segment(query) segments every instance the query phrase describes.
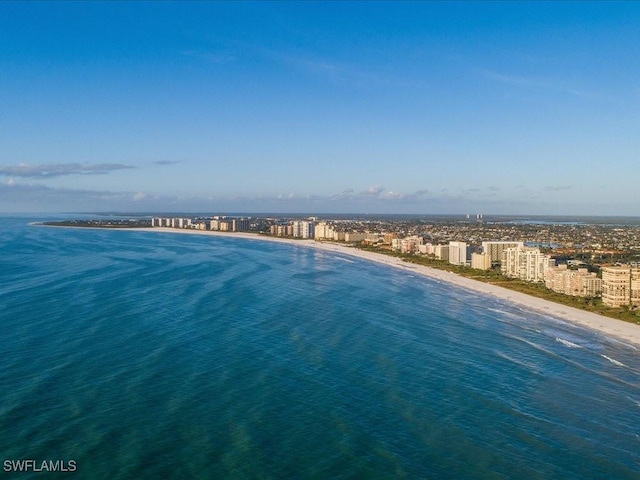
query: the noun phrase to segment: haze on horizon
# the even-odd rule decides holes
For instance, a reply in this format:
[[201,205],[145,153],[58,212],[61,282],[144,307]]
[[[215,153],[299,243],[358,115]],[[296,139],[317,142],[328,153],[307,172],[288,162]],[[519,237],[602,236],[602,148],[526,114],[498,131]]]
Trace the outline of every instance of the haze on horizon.
[[639,215],[640,141],[640,3],[634,2],[389,2],[143,2],[1,2],[0,15],[0,212],[118,211],[297,212],[454,214]]

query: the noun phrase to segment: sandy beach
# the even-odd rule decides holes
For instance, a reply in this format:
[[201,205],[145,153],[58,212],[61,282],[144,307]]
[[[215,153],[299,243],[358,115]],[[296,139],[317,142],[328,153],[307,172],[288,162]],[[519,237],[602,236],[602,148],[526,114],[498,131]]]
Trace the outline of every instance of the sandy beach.
[[223,232],[160,227],[145,229],[121,229],[125,231],[139,231],[161,233],[203,235],[245,239],[259,241],[270,241],[344,254],[379,263],[441,281],[447,282],[460,287],[508,301],[530,309],[562,319],[574,324],[583,326],[598,331],[607,336],[616,338],[628,344],[640,347],[640,325],[630,323],[541,299],[517,292],[498,286],[463,277],[453,273],[425,266],[407,263],[398,258],[378,253],[365,251],[341,244],[311,240],[302,240],[274,237],[251,233]]

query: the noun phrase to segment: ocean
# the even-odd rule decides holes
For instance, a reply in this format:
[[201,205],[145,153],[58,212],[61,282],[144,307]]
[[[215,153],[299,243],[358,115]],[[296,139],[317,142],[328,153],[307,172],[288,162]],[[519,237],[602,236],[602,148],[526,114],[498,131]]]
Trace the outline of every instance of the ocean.
[[[0,219],[0,453],[6,478],[155,479],[159,478],[242,479],[636,479],[640,478],[640,349],[590,330],[486,296],[375,263],[305,247],[254,240],[145,232],[58,228],[28,225],[42,218],[12,216]],[[24,459],[73,466],[75,471],[43,474],[34,471],[6,473]]]

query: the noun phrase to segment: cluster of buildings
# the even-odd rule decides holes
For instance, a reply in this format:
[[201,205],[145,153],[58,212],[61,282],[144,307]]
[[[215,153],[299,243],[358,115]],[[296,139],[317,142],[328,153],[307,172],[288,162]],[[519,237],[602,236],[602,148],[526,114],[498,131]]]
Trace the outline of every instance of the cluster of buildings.
[[599,278],[595,272],[591,272],[586,268],[579,268],[576,270],[569,269],[567,264],[550,267],[545,273],[545,286],[550,289],[556,292],[571,296],[576,296],[588,298],[594,298],[600,296],[603,290],[603,281]]
[[378,237],[374,234],[355,232],[346,232],[335,228],[332,224],[325,222],[317,222],[316,218],[312,217],[307,220],[298,220],[271,225],[269,232],[273,236],[300,238],[305,239],[328,240],[351,242],[361,242],[371,238]]
[[193,220],[190,218],[173,217],[169,218],[151,218],[151,227],[162,227],[186,229],[208,230],[215,231],[244,232],[249,230],[250,223],[248,219],[222,216],[215,216],[208,220]]
[[544,282],[545,286],[555,292],[567,295],[588,298],[602,297],[603,304],[614,307],[640,307],[640,265],[623,265],[602,267],[602,278],[585,268],[570,269],[568,264],[556,265],[556,260],[536,247],[525,246],[524,242],[512,241],[482,241],[480,248],[471,248],[466,242],[454,241],[440,245],[425,244],[422,237],[414,235],[401,239],[394,239],[391,243],[392,249],[404,253],[421,253],[457,265],[483,270],[499,267],[502,274],[510,278],[516,278],[530,282]]
[[545,286],[555,292],[567,295],[588,298],[602,297],[602,304],[613,307],[640,307],[640,264],[619,265],[601,267],[602,278],[585,268],[570,269],[568,264],[556,265],[556,260],[538,248],[525,246],[523,242],[496,241],[492,242],[483,242],[479,252],[469,252],[469,248],[465,242],[451,242],[447,245],[420,245],[417,250],[456,265],[461,265],[481,270],[488,270],[499,265],[502,274],[510,278],[516,278],[530,282],[544,282]]
[[[190,218],[151,218],[151,226],[154,227],[180,228],[196,228],[196,225]],[[199,229],[199,224],[197,226]]]
[[300,220],[276,224],[270,226],[270,234],[276,236],[309,239],[316,238],[316,226],[315,219],[308,220]]
[[588,298],[602,297],[602,304],[613,307],[640,307],[640,265],[622,265],[602,267],[602,278],[585,268],[570,269],[568,264],[556,265],[556,260],[549,255],[541,252],[539,248],[525,246],[523,242],[497,241],[483,242],[479,252],[469,252],[469,248],[465,242],[452,241],[447,245],[418,245],[418,251],[442,260],[447,260],[452,264],[466,266],[481,270],[488,270],[499,265],[501,273],[507,277],[519,279],[530,282],[542,282],[552,291],[566,295]]

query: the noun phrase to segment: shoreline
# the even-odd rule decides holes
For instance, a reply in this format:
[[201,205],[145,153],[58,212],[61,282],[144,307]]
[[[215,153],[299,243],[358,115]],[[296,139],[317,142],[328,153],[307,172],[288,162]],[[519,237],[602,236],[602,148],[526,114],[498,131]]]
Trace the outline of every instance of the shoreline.
[[333,253],[339,253],[374,262],[432,279],[448,283],[478,293],[491,296],[568,322],[572,324],[582,326],[636,347],[640,347],[640,325],[638,325],[545,300],[499,286],[471,279],[449,272],[422,265],[408,263],[399,258],[362,250],[340,244],[316,241],[312,239],[293,240],[288,238],[265,236],[256,233],[238,232],[223,232],[162,227],[150,228],[114,228],[110,230],[183,234],[232,238],[261,241],[268,241],[306,247]]

